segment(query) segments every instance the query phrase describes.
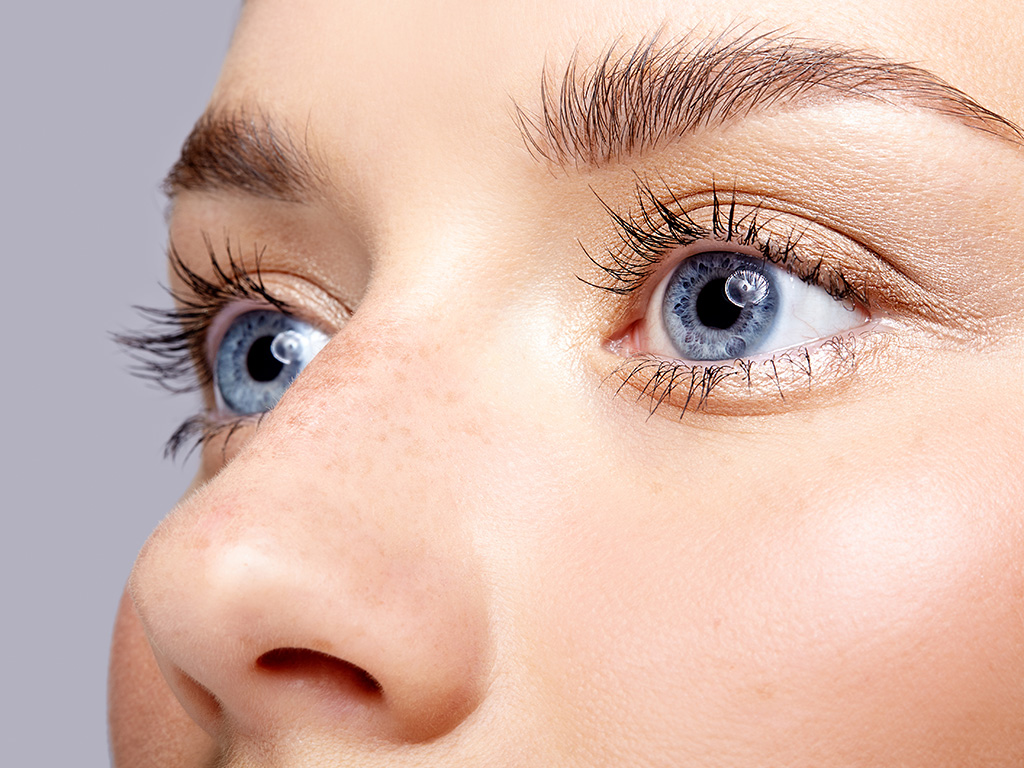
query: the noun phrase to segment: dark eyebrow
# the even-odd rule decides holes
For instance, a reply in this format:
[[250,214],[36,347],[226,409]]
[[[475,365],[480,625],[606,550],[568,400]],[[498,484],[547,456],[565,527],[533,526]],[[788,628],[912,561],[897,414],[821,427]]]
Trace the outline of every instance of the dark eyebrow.
[[674,138],[770,108],[834,95],[859,97],[918,106],[956,119],[970,127],[1024,146],[1024,131],[932,73],[915,65],[888,60],[864,51],[772,33],[730,39],[726,36],[662,44],[659,33],[621,54],[614,44],[589,68],[580,64],[578,52],[572,56],[556,88],[546,67],[542,77],[539,113],[532,113],[516,103],[514,116],[529,151],[536,157],[565,167],[598,166],[649,150],[669,138]]
[[179,157],[164,180],[163,189],[171,199],[184,191],[209,191],[224,190],[287,202],[302,202],[316,196],[328,186],[327,164],[311,151],[308,140],[299,144],[284,127],[261,111],[242,109],[230,112],[215,110],[206,112],[196,124],[184,144]]

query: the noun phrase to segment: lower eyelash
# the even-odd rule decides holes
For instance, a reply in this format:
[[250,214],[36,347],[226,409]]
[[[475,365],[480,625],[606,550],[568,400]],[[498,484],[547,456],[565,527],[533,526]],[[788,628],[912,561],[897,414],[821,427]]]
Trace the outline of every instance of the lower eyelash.
[[682,405],[680,419],[692,405],[694,410],[701,410],[714,388],[725,378],[736,374],[733,364],[711,365],[694,365],[669,361],[658,358],[645,357],[639,360],[627,360],[616,372],[625,376],[617,391],[620,392],[636,378],[646,380],[637,397],[638,402],[646,397],[650,400],[649,417],[653,415],[670,396],[680,383],[687,387],[687,394]]
[[257,429],[268,412],[264,412],[254,416],[244,416],[218,419],[206,413],[201,413],[188,418],[177,428],[164,446],[164,458],[176,459],[180,456],[186,461],[196,451],[217,439],[224,438],[221,447],[223,465],[227,463],[227,452],[232,439],[239,430],[248,428]]
[[[764,360],[740,359],[724,363],[703,364],[669,360],[645,354],[634,355],[623,361],[609,376],[620,379],[616,392],[621,395],[627,386],[637,390],[636,402],[648,400],[648,419],[667,403],[679,409],[680,420],[688,413],[708,411],[713,391],[727,381],[738,379],[749,390],[753,388],[755,377],[764,376],[781,401],[786,401],[786,389],[791,386],[789,382],[783,383],[783,377],[804,380],[809,388],[815,376],[810,346],[784,351]],[[839,364],[851,368],[856,365],[857,336],[850,335],[832,337],[818,346],[832,349],[831,353]]]
[[[764,260],[788,271],[806,283],[820,287],[836,300],[868,307],[867,291],[850,283],[837,268],[820,259],[807,261],[797,246],[802,233],[795,230],[781,243],[766,234],[762,222],[763,209],[756,205],[740,215],[735,188],[726,200],[712,187],[710,227],[696,222],[672,193],[660,196],[649,183],[638,176],[635,193],[638,208],[629,214],[620,214],[598,198],[616,225],[621,247],[607,251],[602,261],[584,252],[609,280],[596,283],[579,277],[588,285],[626,297],[643,288],[672,252],[703,240],[756,248]],[[755,390],[762,401],[774,394],[783,402],[802,380],[809,388],[816,373],[810,350],[829,347],[829,361],[844,368],[855,363],[856,335],[842,336],[783,351],[765,359],[754,358],[715,362],[685,362],[642,353],[631,354],[611,374],[620,380],[617,391],[622,394],[627,387],[637,390],[636,401],[648,401],[649,418],[668,403],[679,409],[679,419],[689,413],[709,411],[712,394],[725,384]]]

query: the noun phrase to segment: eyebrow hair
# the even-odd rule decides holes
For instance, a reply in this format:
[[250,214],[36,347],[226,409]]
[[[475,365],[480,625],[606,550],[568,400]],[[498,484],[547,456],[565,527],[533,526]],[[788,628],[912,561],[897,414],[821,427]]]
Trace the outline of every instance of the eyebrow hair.
[[676,138],[769,108],[834,95],[869,98],[889,103],[907,103],[954,118],[972,128],[1024,146],[1024,131],[932,73],[912,64],[893,61],[862,51],[771,32],[728,40],[728,32],[720,37],[661,44],[659,32],[619,55],[614,44],[590,67],[582,67],[578,50],[567,64],[559,87],[554,87],[546,65],[541,77],[540,114],[532,114],[516,102],[513,115],[528,149],[534,157],[565,167],[598,166],[650,150],[670,138]]
[[[941,78],[915,65],[891,61],[869,53],[832,44],[768,33],[728,40],[726,35],[694,42],[688,38],[662,45],[658,33],[619,55],[614,44],[590,67],[582,68],[578,51],[572,56],[556,89],[546,66],[541,79],[540,114],[532,114],[516,103],[514,118],[529,152],[536,158],[565,167],[598,166],[645,152],[668,140],[779,105],[803,101],[830,94],[870,98],[888,103],[907,102],[956,119],[972,128],[1024,146],[1024,132],[1011,121],[986,108]],[[171,200],[182,192],[223,190],[286,202],[302,202],[323,193],[331,184],[326,161],[312,151],[307,137],[301,144],[279,123],[259,109],[212,110],[199,118],[162,185]]]
[[308,139],[299,145],[285,128],[263,112],[243,109],[234,112],[208,111],[197,122],[184,143],[180,155],[163,182],[163,191],[172,199],[182,192],[222,190],[247,193],[255,196],[286,202],[301,202],[315,196],[327,187],[329,176],[325,162],[311,151]]

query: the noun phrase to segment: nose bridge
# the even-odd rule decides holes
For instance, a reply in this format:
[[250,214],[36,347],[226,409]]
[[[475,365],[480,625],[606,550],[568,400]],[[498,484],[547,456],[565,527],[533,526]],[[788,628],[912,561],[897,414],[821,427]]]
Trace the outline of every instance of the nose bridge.
[[[191,715],[210,731],[264,733],[298,718],[325,727],[402,740],[428,739],[453,728],[476,706],[482,689],[488,642],[483,589],[451,476],[439,455],[460,450],[452,436],[437,432],[438,423],[459,431],[459,419],[440,412],[459,412],[459,377],[435,359],[444,350],[416,342],[423,333],[401,323],[355,321],[310,364],[236,458],[210,483],[183,503],[148,541],[133,573],[132,593],[164,673]],[[429,425],[416,415],[430,411]]]
[[326,458],[328,453],[334,469],[342,469],[347,477],[379,474],[394,477],[394,469],[376,455],[381,448],[391,461],[414,462],[436,450],[441,441],[449,442],[449,433],[418,429],[425,413],[443,420],[455,434],[463,431],[466,409],[459,407],[467,390],[465,379],[458,374],[458,360],[436,340],[446,335],[439,322],[426,316],[376,321],[358,316],[318,356],[266,420],[264,434],[258,434],[253,451],[264,450],[273,441],[272,454],[312,452]]

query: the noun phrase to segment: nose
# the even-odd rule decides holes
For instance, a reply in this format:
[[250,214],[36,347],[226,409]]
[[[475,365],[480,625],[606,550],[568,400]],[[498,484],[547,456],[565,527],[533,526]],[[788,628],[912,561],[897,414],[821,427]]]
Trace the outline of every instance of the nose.
[[[447,420],[437,412],[454,399],[430,374],[442,368],[382,343],[359,345],[356,332],[335,340],[314,360],[240,452],[218,475],[183,501],[146,543],[131,576],[130,591],[165,679],[191,716],[214,737],[272,739],[287,730],[304,729],[378,740],[417,742],[437,737],[454,729],[479,703],[486,673],[488,626],[481,579],[454,482],[443,473],[451,463],[435,461],[439,451],[456,450],[435,428]],[[428,440],[413,425],[424,407],[435,409]],[[397,392],[395,382],[416,380],[415,397],[407,384]]]

